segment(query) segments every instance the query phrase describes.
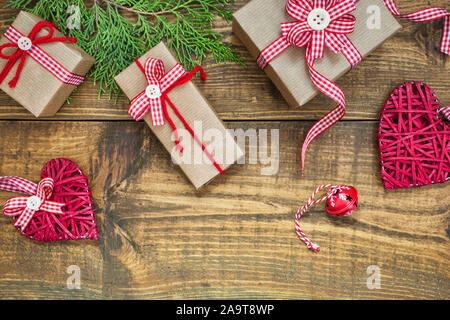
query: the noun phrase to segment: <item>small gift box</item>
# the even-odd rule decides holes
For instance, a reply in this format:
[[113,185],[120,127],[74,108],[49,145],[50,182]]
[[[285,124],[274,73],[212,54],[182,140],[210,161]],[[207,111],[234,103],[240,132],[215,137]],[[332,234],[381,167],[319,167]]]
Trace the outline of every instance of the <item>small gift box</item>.
[[76,87],[84,80],[84,76],[95,62],[95,60],[75,44],[76,38],[65,37],[58,31],[54,25],[32,14],[21,11],[14,22],[6,31],[0,42],[0,88],[37,117],[52,116],[56,113]]
[[114,78],[118,84],[131,101],[129,113],[137,121],[143,119],[171,155],[174,162],[178,164],[187,177],[197,189],[206,184],[241,158],[244,154],[235,141],[233,136],[225,127],[212,108],[195,85],[189,80],[199,70],[204,81],[206,76],[200,66],[189,73],[179,64],[164,44],[160,43]]
[[[281,43],[278,48],[272,48],[276,57],[264,67],[267,74],[282,94],[290,106],[294,107],[305,104],[315,96],[319,91],[311,80],[307,62],[305,58],[305,44],[300,42],[306,39],[309,28],[308,21],[314,24],[314,28],[325,33],[325,45],[334,40],[327,35],[327,28],[334,13],[338,11],[339,4],[347,1],[318,0],[253,0],[233,15],[233,31],[241,40],[255,58],[259,57],[261,52],[282,35],[283,30],[293,44],[286,49]],[[356,18],[354,22],[354,31],[348,34],[346,29],[353,22],[348,13],[339,21],[333,22],[331,33],[342,27],[341,34],[346,34],[363,58],[399,30],[401,27],[381,0],[353,0],[356,10],[348,12]],[[329,50],[325,50],[323,59],[318,59],[315,63],[314,68],[325,77],[334,81],[351,69],[351,65],[343,53],[335,54]],[[294,15],[299,12],[294,6],[286,10],[286,5],[289,1],[306,9],[304,14]],[[289,30],[290,24],[296,22],[304,23],[305,27],[300,24]],[[318,8],[313,5],[314,1],[316,6],[325,8]],[[340,45],[337,40],[334,45]],[[337,5],[331,8],[332,3]]]

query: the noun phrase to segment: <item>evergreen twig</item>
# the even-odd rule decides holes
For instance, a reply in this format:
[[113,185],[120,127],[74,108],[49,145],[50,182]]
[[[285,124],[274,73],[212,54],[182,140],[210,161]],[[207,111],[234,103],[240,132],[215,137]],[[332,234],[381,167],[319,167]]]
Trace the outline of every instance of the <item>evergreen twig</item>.
[[[217,63],[229,61],[243,64],[242,60],[238,57],[231,45],[224,43],[221,35],[213,30],[213,20],[219,16],[229,22],[232,16],[229,6],[234,0],[100,0],[90,1],[91,5],[87,5],[83,0],[9,0],[8,7],[23,9],[55,23],[65,35],[73,36],[78,38],[77,44],[97,60],[89,74],[99,86],[99,97],[105,93],[110,97],[117,96],[119,89],[114,80],[114,76],[131,64],[135,58],[141,55],[164,39],[170,48],[176,52],[177,58],[187,69],[191,68],[197,64],[201,64],[206,55],[210,54]],[[74,11],[68,10],[74,4],[79,12],[81,29],[69,28],[68,21],[74,17]]]

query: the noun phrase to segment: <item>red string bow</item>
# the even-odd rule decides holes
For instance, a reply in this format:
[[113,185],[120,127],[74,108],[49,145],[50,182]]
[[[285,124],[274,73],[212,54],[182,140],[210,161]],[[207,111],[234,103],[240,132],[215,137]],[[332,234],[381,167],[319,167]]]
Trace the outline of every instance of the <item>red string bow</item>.
[[29,197],[15,197],[6,201],[4,208],[4,214],[7,216],[19,216],[15,221],[14,226],[19,227],[21,231],[24,231],[37,211],[41,211],[53,214],[65,215],[61,209],[66,204],[47,200],[51,197],[53,192],[54,182],[53,178],[46,178],[41,180],[37,185],[34,183],[18,177],[0,177],[0,189],[15,192],[23,193],[33,195]]
[[[55,26],[50,22],[42,21],[36,24],[28,35],[29,36],[23,36],[17,39],[17,43],[6,43],[0,46],[0,58],[9,60],[3,69],[0,74],[0,84],[1,84],[17,61],[20,60],[15,77],[9,82],[9,86],[12,88],[16,86],[18,80],[26,58],[27,54],[30,54],[29,51],[34,49],[37,44],[66,41],[76,43],[78,39],[70,37],[52,37],[53,35]],[[3,49],[13,47],[18,49],[13,53],[9,55],[3,54]],[[38,33],[45,28],[49,28],[49,34],[37,38]],[[54,72],[59,72],[59,70],[54,70]],[[36,59],[41,57],[32,57]],[[43,64],[48,63],[46,60]],[[14,28],[13,31],[17,31]],[[39,55],[39,51],[36,53]]]
[[194,139],[201,147],[211,161],[220,173],[225,172],[209,152],[168,96],[168,93],[174,88],[191,80],[195,73],[200,72],[201,80],[206,81],[206,75],[201,66],[197,66],[188,74],[183,66],[178,63],[166,73],[164,64],[160,59],[148,58],[143,67],[137,58],[134,60],[144,74],[148,84],[147,88],[134,98],[132,100],[128,112],[136,121],[140,121],[150,112],[153,126],[160,126],[165,125],[165,119],[169,123],[175,136],[175,143],[178,150],[183,152],[176,126],[169,115],[166,103],[167,101],[175,114],[177,116]]

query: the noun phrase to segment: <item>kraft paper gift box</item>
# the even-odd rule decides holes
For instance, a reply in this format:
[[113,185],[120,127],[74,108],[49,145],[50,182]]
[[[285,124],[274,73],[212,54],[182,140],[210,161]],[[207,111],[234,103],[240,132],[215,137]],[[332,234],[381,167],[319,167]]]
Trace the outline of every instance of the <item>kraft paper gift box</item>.
[[[213,154],[214,158],[224,171],[243,156],[243,152],[235,141],[234,137],[226,128],[206,99],[191,80],[186,83],[178,86],[168,93],[169,98],[179,111],[186,121],[199,137],[208,150],[208,144],[203,141],[202,133],[196,130],[200,126],[203,133],[215,131],[214,143],[224,146],[220,158]],[[184,135],[180,143],[185,149],[184,153],[191,151],[191,161],[183,161],[178,165],[194,186],[198,189],[208,183],[220,173],[211,161],[194,161],[194,151],[202,150],[191,135]],[[130,100],[134,98],[147,88],[146,77],[135,62],[127,68],[115,77],[116,82]],[[173,132],[167,120],[164,126],[153,126],[150,111],[143,119],[148,125],[169,153],[173,155],[175,145],[172,138]],[[143,66],[148,58],[161,59],[167,72],[178,63],[164,43],[160,43],[138,59]],[[168,114],[178,129],[185,129],[183,124],[168,105]]]
[[[26,58],[17,83],[15,87],[11,88],[8,84],[11,79],[15,76],[19,61],[17,61],[0,86],[1,89],[37,117],[44,117],[53,116],[61,107],[76,87],[75,85],[63,83],[35,60],[27,54]],[[37,45],[66,69],[72,73],[77,75],[84,76],[93,65],[95,60],[75,44],[68,42],[53,42],[51,43],[43,43]],[[37,22],[45,21],[41,18],[27,12],[21,11],[13,23],[12,26],[24,35],[28,35]],[[17,48],[5,48],[2,53],[9,55],[14,52]],[[2,70],[9,61],[5,59],[0,59],[0,70]],[[43,29],[37,35],[37,37],[45,36],[49,33],[48,29]],[[53,37],[65,37],[55,27]],[[0,45],[7,43],[11,43],[4,35],[0,41]]]
[[[286,0],[252,0],[233,15],[233,31],[240,39],[255,59],[259,56],[260,52],[275,40],[281,36],[281,22],[295,21],[285,11]],[[264,70],[282,94],[290,106],[294,107],[303,105],[312,99],[319,91],[311,81],[305,58],[305,47],[300,48],[292,46],[268,64]],[[356,23],[354,32],[348,36],[364,58],[366,56],[399,30],[402,28],[385,6],[382,0],[361,0],[356,3],[356,10],[350,13],[356,17]],[[324,59],[316,59],[315,69],[327,78],[333,81],[339,78],[351,69],[350,64],[342,53],[335,54],[326,48]],[[374,27],[369,27],[373,20],[370,19],[379,19],[379,29],[374,22]]]

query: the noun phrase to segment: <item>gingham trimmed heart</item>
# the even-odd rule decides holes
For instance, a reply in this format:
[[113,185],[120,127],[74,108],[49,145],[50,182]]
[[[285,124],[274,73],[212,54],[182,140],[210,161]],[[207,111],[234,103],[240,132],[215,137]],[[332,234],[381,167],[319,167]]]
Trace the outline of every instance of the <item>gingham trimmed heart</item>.
[[87,178],[76,164],[70,160],[61,158],[48,161],[41,172],[41,179],[38,184],[19,177],[11,176],[0,177],[0,190],[24,194],[25,196],[14,197],[6,201],[3,211],[5,215],[14,219],[14,226],[25,236],[36,241],[46,242],[51,241],[89,239],[98,239],[98,233],[90,190]]

